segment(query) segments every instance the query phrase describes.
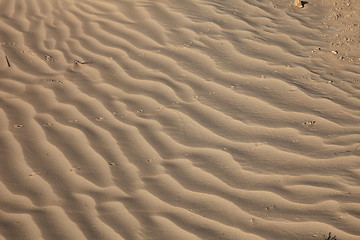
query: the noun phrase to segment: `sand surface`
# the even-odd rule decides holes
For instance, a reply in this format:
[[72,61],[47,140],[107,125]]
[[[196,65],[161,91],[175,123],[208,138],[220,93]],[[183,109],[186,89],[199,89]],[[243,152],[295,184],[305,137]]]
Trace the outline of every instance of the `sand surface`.
[[293,0],[0,0],[0,240],[36,240],[40,239],[73,240],[93,239],[116,240],[226,240],[283,240],[320,239],[330,232],[340,240],[360,239],[360,0],[310,0],[301,8],[293,7]]

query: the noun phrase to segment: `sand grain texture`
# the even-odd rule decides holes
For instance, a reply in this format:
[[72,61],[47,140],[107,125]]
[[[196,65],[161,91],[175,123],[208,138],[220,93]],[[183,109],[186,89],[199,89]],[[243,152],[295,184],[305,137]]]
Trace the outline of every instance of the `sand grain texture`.
[[341,240],[360,239],[360,88],[359,47],[357,18],[360,2],[348,0],[338,1],[309,0],[302,9],[295,7],[292,1],[232,0],[163,0],[159,1],[117,0],[0,0],[0,239],[118,240],[201,239],[242,239],[257,240],[322,239],[322,234],[333,233]]

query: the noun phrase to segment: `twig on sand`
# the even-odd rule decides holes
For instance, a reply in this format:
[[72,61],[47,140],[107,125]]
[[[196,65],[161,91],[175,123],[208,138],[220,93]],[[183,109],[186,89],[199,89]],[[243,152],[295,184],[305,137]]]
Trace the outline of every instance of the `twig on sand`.
[[78,60],[74,60],[75,64],[89,64],[94,63],[89,61],[82,62]]
[[8,67],[10,67],[10,63],[7,56],[5,54],[5,56],[7,63]]

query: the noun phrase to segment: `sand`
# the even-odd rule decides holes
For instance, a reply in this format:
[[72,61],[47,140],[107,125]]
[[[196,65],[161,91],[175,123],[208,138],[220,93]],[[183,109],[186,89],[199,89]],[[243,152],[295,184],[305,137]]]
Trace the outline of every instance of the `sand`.
[[360,0],[309,0],[301,3],[303,8],[296,7],[293,0],[67,0],[0,0],[0,239],[119,240],[182,240],[203,239],[280,240],[321,239],[330,232],[339,240],[360,239],[360,26],[359,22]]

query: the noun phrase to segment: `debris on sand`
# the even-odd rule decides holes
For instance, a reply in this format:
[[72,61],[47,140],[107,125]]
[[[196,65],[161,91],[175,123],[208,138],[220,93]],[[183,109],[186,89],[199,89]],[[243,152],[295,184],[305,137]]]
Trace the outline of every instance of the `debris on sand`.
[[8,67],[10,67],[11,66],[9,60],[7,56],[5,56]]
[[304,6],[302,1],[300,0],[294,0],[294,6],[299,8],[303,8]]

